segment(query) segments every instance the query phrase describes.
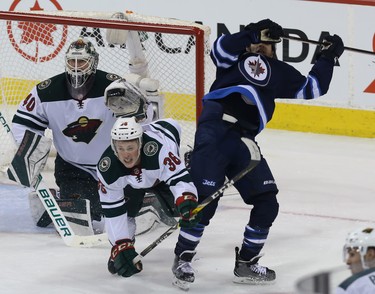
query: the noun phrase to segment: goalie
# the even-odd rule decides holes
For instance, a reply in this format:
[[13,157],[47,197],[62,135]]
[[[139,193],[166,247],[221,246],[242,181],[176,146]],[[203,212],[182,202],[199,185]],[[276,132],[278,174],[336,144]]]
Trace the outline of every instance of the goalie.
[[[86,199],[90,201],[90,209],[92,220],[101,221],[101,210],[97,188],[97,181],[95,166],[110,139],[108,133],[115,120],[112,111],[104,106],[104,89],[120,76],[97,69],[99,61],[99,55],[91,42],[83,38],[79,38],[68,46],[65,56],[65,71],[47,79],[37,84],[20,104],[12,121],[12,129],[16,142],[20,144],[26,129],[43,136],[47,128],[51,130],[53,137],[53,142],[57,152],[54,172],[55,182],[59,189],[59,197],[64,200],[73,199]],[[49,217],[41,220],[40,226],[44,226],[50,222]]]
[[[97,187],[96,165],[101,155],[110,142],[110,131],[116,119],[111,109],[113,105],[104,97],[106,88],[114,81],[119,80],[120,76],[97,69],[99,61],[99,55],[91,42],[86,39],[80,38],[70,44],[65,55],[65,71],[36,85],[20,104],[12,121],[12,130],[16,143],[20,144],[26,129],[43,136],[47,128],[52,131],[54,145],[57,151],[54,174],[56,184],[59,189],[58,197],[65,201],[69,200],[86,199],[90,201],[90,208],[91,218],[96,221],[100,221],[102,213]],[[137,115],[147,122],[153,119],[153,107],[142,94],[137,87],[123,81],[123,87],[127,87],[126,92],[128,96],[139,97],[140,101],[139,113],[130,113],[124,106],[122,114],[118,108],[115,115]],[[39,200],[30,196],[33,217],[40,226],[46,226],[51,222]],[[148,116],[147,109],[151,109]]]

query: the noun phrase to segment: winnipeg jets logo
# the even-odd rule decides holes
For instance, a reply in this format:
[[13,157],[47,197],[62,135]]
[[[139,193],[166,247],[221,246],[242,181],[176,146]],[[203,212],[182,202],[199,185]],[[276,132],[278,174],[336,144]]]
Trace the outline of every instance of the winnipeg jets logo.
[[204,178],[202,184],[208,186],[215,186],[216,184],[216,182],[214,181],[209,180],[205,179]]
[[251,72],[251,74],[255,77],[260,77],[265,72],[265,68],[263,67],[262,66],[261,62],[259,62],[259,58],[258,56],[258,60],[252,61],[248,61],[248,67],[250,68]]
[[240,71],[247,80],[256,85],[263,86],[267,85],[269,81],[271,74],[271,70],[269,64],[267,60],[264,56],[251,54],[249,55],[240,62],[238,66]]

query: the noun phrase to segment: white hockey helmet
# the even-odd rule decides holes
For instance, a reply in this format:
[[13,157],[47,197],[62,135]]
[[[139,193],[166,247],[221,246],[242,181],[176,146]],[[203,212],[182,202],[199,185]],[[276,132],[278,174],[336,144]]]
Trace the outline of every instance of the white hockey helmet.
[[137,123],[134,117],[121,117],[116,120],[116,121],[112,128],[111,133],[111,146],[117,157],[118,155],[115,145],[115,141],[128,141],[138,139],[139,141],[139,149],[141,148],[143,131],[141,124]]
[[375,250],[375,229],[370,227],[368,228],[362,229],[358,229],[348,234],[346,240],[344,247],[344,260],[345,262],[347,251],[354,248],[357,249],[361,257],[361,260],[363,268],[367,270],[368,266],[365,262],[364,257],[365,256],[367,252],[369,247],[374,248]]
[[97,67],[98,66],[99,56],[91,42],[83,38],[80,38],[70,44],[66,53],[65,58],[65,70],[67,79],[71,94],[74,98],[81,99],[86,95],[92,86]]
[[134,116],[138,122],[143,121],[147,118],[147,110],[149,103],[145,96],[136,86],[129,82],[124,79],[119,79],[112,82],[105,90],[104,96],[105,98],[105,105],[111,109],[117,117],[127,117]]

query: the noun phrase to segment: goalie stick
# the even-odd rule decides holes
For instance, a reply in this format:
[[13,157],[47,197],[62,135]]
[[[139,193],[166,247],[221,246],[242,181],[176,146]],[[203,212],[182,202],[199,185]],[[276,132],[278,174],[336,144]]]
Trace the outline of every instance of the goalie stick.
[[102,244],[107,241],[107,235],[103,234],[87,236],[82,236],[75,234],[66,218],[49,189],[44,182],[40,172],[43,168],[47,159],[51,143],[50,139],[27,130],[21,143],[7,171],[9,179],[15,181],[20,184],[34,189],[51,219],[57,231],[65,243],[67,245],[73,247],[90,247]]
[[[223,186],[214,193],[205,199],[197,208],[193,210],[193,215],[201,211],[201,210],[215,199],[221,196],[223,192],[227,189],[232,186],[258,165],[261,159],[260,151],[257,145],[253,140],[243,137],[241,139],[247,147],[250,153],[250,162],[244,169],[231,179],[226,181]],[[147,247],[137,256],[133,259],[133,263],[138,267],[137,263],[145,256],[176,230],[180,227],[178,223],[171,227],[160,236],[152,243]]]

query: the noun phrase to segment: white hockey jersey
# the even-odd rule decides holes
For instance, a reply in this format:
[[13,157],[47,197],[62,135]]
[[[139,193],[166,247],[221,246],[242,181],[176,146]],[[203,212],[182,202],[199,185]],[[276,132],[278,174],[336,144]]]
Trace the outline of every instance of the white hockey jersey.
[[16,142],[19,144],[22,140],[25,130],[28,129],[36,133],[43,135],[47,128],[52,130],[54,145],[59,155],[66,161],[92,174],[96,180],[96,166],[101,155],[110,143],[110,132],[115,120],[113,113],[104,105],[104,90],[110,83],[120,77],[116,75],[97,70],[94,85],[84,100],[79,101],[72,98],[67,89],[65,73],[60,74],[42,82],[35,86],[27,97],[20,104],[12,122],[12,129]]
[[353,275],[341,283],[336,290],[336,294],[375,294],[375,268],[368,269]]
[[100,182],[99,189],[100,200],[102,204],[103,212],[106,218],[106,229],[109,239],[112,244],[116,241],[122,239],[133,239],[135,230],[134,225],[128,219],[126,206],[125,204],[129,195],[124,195],[124,188],[128,185],[136,189],[147,188],[151,188],[161,182],[163,182],[168,185],[173,195],[175,200],[186,192],[197,195],[197,191],[187,170],[183,161],[179,155],[179,149],[181,129],[177,122],[171,119],[162,119],[149,124],[143,125],[144,132],[142,137],[141,160],[141,164],[130,169],[125,167],[118,159],[110,146],[104,152],[97,166],[98,176]]

